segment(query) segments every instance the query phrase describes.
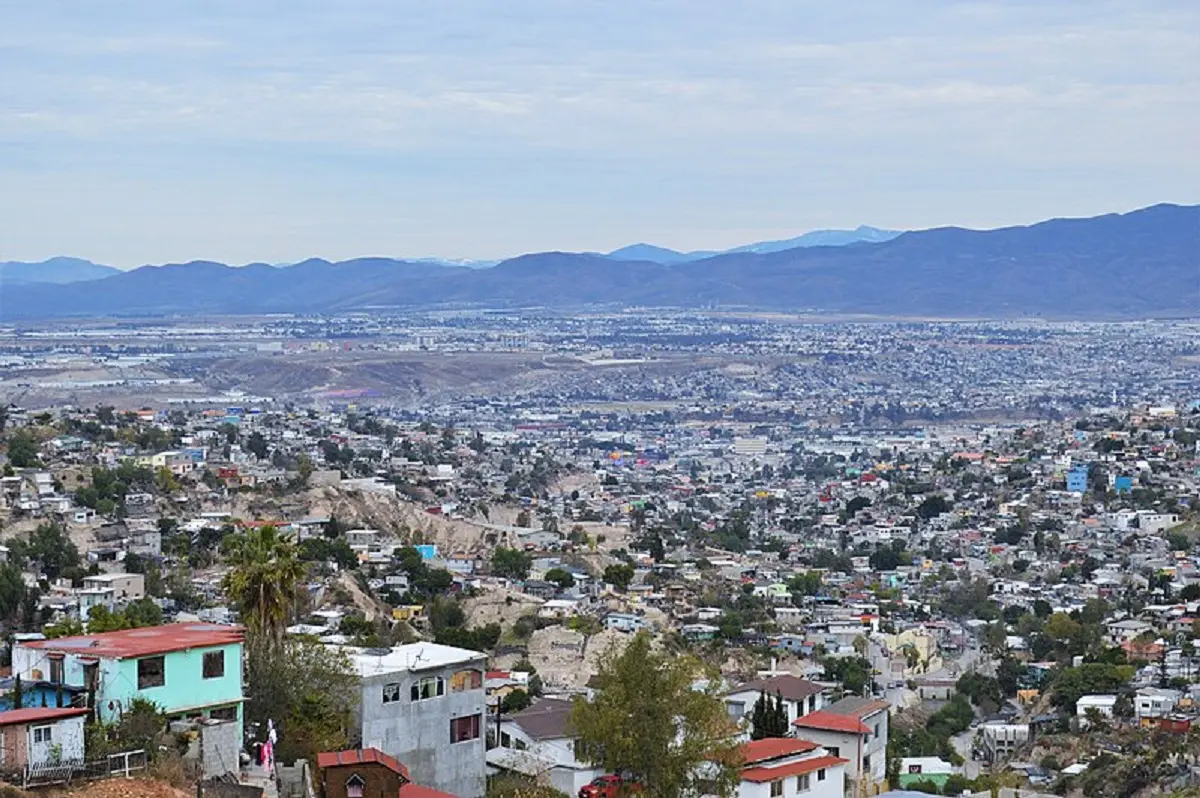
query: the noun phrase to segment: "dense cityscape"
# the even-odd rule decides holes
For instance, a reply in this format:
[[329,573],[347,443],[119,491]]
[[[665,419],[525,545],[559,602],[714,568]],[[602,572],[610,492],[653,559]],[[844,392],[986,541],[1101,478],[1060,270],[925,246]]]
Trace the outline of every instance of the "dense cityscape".
[[1200,4],[1194,0],[855,0],[841,3],[767,0],[453,0],[0,2],[0,798],[1200,798]]
[[[294,796],[341,767],[362,766],[431,794],[608,796],[656,782],[675,794],[877,795],[890,787],[953,795],[1012,787],[1055,794],[1118,795],[1193,777],[1200,569],[1195,566],[1199,423],[1195,324],[846,321],[677,312],[574,316],[437,312],[417,317],[309,317],[33,326],[0,330],[4,450],[1,602],[12,642],[5,714],[32,729],[25,761],[4,764],[30,786],[119,753],[149,772]],[[613,737],[627,713],[668,720],[623,749]],[[178,742],[153,755],[158,723]]]

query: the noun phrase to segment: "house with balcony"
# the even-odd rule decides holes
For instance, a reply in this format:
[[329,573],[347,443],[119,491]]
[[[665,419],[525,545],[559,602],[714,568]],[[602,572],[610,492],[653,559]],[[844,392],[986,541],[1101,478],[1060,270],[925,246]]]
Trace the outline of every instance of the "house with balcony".
[[207,718],[237,722],[238,740],[242,739],[243,705],[242,657],[244,634],[240,627],[201,623],[180,623],[46,640],[23,640],[15,643],[12,654],[12,672],[26,682],[62,685],[93,700],[98,719],[106,723],[117,722],[135,697],[155,702],[170,720]]

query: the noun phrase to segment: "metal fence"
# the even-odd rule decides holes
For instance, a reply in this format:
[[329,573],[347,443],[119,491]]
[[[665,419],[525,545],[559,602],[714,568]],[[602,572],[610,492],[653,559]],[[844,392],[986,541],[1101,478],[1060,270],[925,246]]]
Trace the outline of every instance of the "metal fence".
[[79,761],[72,761],[49,763],[26,767],[21,775],[22,788],[37,787],[69,783],[80,780],[93,780],[118,776],[128,777],[147,768],[148,758],[145,750],[136,750],[109,755],[104,759],[89,762]]

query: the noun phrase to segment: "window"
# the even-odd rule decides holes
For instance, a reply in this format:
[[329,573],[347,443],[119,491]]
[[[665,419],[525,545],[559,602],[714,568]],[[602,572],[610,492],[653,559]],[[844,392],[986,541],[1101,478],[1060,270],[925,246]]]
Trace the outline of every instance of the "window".
[[454,693],[460,692],[471,689],[481,689],[483,686],[483,676],[480,671],[472,669],[468,669],[455,672],[450,679],[450,691]]
[[216,708],[209,712],[209,718],[216,720],[223,720],[232,721],[237,719],[238,713],[238,708],[234,706]]
[[203,654],[202,672],[203,678],[207,679],[223,677],[225,672],[224,651],[210,651]]
[[880,736],[880,730],[882,724],[875,724],[873,731],[873,737],[877,740]]
[[825,746],[826,749],[829,755],[835,757],[840,757],[840,748],[835,746]]
[[864,755],[863,760],[862,769],[864,773],[869,773],[871,769],[871,759],[869,755]]
[[49,682],[56,684],[60,684],[64,683],[64,660],[62,656],[55,656],[51,655],[49,663]]
[[400,683],[388,683],[383,686],[382,691],[382,703],[387,704],[399,701],[400,695]]
[[163,656],[143,658],[137,661],[137,669],[138,689],[142,690],[155,687],[165,686],[165,662]]
[[481,714],[474,715],[451,719],[450,724],[450,743],[456,743],[478,739],[480,736]]
[[364,792],[365,782],[359,775],[353,774],[346,782],[346,794],[347,798],[362,798]]
[[770,798],[781,798],[784,794],[784,782],[781,780],[775,780],[770,783]]
[[826,780],[827,773],[825,768],[823,768],[818,770],[817,774],[817,778],[818,782]]
[[729,717],[736,719],[739,719],[743,717],[745,713],[745,704],[743,703],[731,702],[727,704]]
[[52,727],[50,726],[33,727],[33,740],[35,744],[42,743],[52,743]]
[[802,774],[797,776],[796,787],[797,792],[806,792],[810,790],[811,786],[811,774]]
[[410,691],[410,698],[414,701],[424,700],[444,695],[446,686],[444,677],[426,677],[413,682]]

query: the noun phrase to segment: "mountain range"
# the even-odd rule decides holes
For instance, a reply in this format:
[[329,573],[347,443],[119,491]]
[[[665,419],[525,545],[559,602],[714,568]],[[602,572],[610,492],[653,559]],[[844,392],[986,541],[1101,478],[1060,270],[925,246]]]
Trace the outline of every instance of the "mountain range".
[[100,279],[118,274],[121,271],[113,267],[93,263],[83,259],[60,256],[36,263],[13,261],[0,262],[0,284],[35,283],[67,283]]
[[699,251],[683,252],[644,243],[630,245],[605,254],[607,258],[626,261],[637,260],[666,264],[687,262],[709,258],[719,255],[737,253],[768,253],[806,247],[827,246],[842,246],[860,243],[880,243],[898,237],[902,231],[884,230],[867,226],[861,226],[853,230],[816,230],[791,239],[758,242],[720,251]]
[[565,310],[589,305],[738,308],[892,316],[977,317],[1127,318],[1200,315],[1200,207],[1163,204],[1131,212],[1083,219],[1055,219],[1028,226],[979,231],[950,227],[902,233],[881,241],[861,240],[841,246],[793,244],[797,239],[684,260],[671,260],[673,250],[628,248],[610,254],[551,252],[523,255],[484,269],[372,257],[333,263],[315,258],[285,267],[255,264],[238,268],[210,262],[150,266],[68,285],[5,281],[0,288],[0,317],[6,320],[72,316],[312,312],[429,307],[542,307]]

